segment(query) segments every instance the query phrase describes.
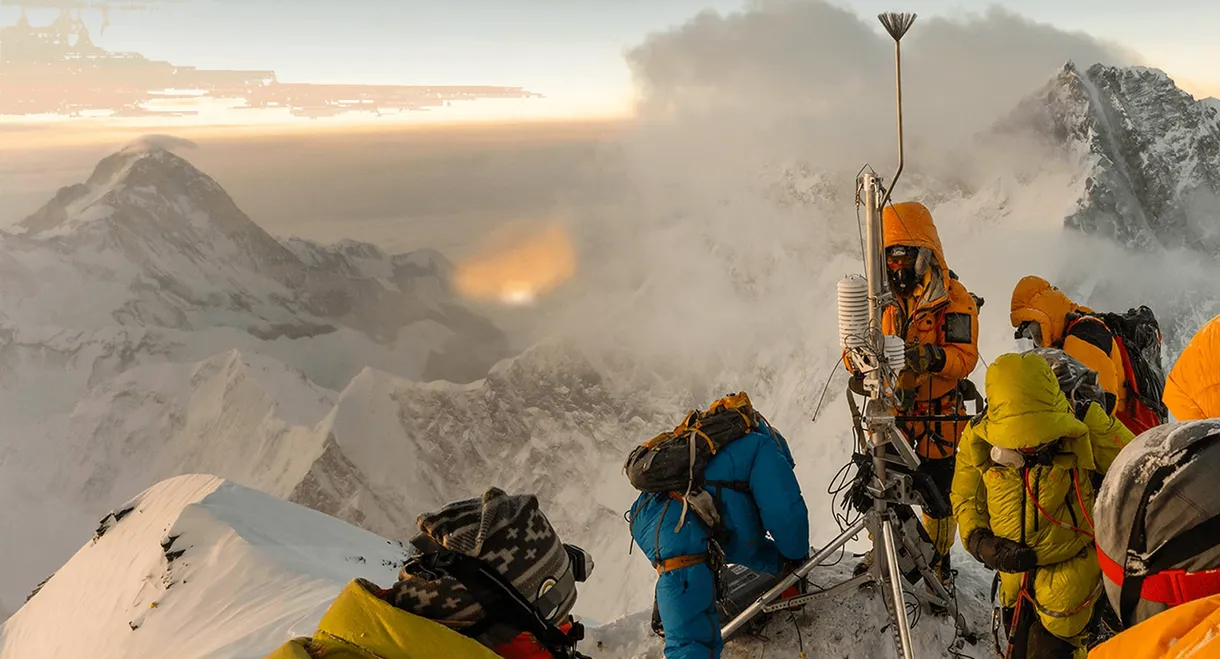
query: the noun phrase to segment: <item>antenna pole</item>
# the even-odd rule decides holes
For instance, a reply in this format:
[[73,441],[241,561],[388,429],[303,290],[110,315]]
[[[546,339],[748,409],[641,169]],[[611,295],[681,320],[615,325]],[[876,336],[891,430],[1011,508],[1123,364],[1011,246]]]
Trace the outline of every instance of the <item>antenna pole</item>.
[[891,12],[877,15],[879,20],[893,39],[895,44],[896,97],[897,105],[898,167],[880,205],[883,209],[890,199],[892,191],[903,171],[904,165],[903,101],[902,94],[901,51],[901,40],[913,24],[917,15],[912,13],[895,13]]

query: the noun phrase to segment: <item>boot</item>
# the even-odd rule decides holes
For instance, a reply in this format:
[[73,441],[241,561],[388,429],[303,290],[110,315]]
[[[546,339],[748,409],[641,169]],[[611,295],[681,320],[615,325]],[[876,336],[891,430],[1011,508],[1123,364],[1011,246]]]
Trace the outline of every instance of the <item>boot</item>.
[[653,632],[659,637],[664,638],[664,631],[656,600],[654,596],[650,625]]
[[854,568],[853,571],[853,576],[859,576],[867,572],[872,569],[874,561],[874,552],[871,548],[864,555]]
[[[951,569],[949,556],[937,556],[930,568],[932,572],[940,582],[951,598],[953,597],[955,592],[954,576],[954,571]],[[948,612],[948,608],[938,604],[929,604],[930,608],[934,614],[940,615]],[[939,596],[929,583],[925,583],[926,592],[933,597],[938,598]]]

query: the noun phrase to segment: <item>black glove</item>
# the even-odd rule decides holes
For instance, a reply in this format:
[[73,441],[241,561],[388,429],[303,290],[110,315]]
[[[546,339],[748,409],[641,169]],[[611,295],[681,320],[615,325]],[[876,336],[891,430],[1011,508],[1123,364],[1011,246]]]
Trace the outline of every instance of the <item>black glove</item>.
[[944,350],[937,345],[922,343],[914,343],[907,346],[905,353],[907,367],[916,374],[940,372],[945,367],[946,357]]
[[970,534],[967,544],[968,551],[988,568],[1002,572],[1016,574],[1030,571],[1037,566],[1037,555],[1033,549],[1023,544],[997,537],[989,529],[977,529]]

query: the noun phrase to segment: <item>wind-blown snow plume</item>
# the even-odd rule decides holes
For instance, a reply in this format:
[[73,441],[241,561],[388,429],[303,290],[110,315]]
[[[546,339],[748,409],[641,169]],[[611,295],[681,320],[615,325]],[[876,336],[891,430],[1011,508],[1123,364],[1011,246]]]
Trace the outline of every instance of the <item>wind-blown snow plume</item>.
[[197,149],[199,144],[189,139],[171,135],[163,134],[148,134],[140,137],[128,145],[130,147],[153,149],[162,149],[171,151],[177,149]]

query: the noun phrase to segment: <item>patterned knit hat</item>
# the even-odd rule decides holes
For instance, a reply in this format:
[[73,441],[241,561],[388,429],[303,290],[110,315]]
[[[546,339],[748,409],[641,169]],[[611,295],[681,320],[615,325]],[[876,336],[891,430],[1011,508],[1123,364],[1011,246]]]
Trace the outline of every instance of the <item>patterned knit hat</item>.
[[[417,519],[418,529],[448,550],[481,559],[498,571],[527,601],[534,603],[551,622],[558,623],[571,611],[577,597],[567,552],[533,495],[509,495],[494,486],[479,499],[469,499],[453,502],[434,512],[420,515]],[[484,608],[461,583],[449,576],[430,579],[418,574],[408,574],[404,569],[397,584],[391,590],[390,600],[395,606],[461,631],[484,618]],[[509,640],[502,630],[490,630],[476,639],[491,648]],[[546,603],[539,600],[547,593]]]

